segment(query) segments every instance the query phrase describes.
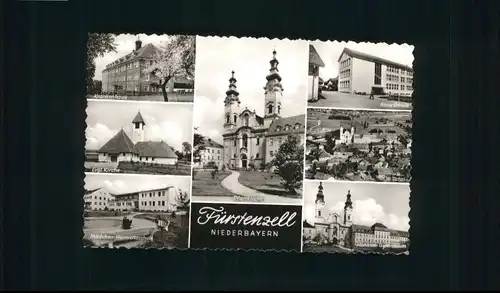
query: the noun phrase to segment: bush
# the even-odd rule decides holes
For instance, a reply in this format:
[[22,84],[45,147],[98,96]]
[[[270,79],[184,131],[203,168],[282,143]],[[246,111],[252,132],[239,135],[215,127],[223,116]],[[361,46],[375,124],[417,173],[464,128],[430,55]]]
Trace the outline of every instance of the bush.
[[127,230],[131,228],[132,220],[129,219],[124,217],[122,221],[122,229]]

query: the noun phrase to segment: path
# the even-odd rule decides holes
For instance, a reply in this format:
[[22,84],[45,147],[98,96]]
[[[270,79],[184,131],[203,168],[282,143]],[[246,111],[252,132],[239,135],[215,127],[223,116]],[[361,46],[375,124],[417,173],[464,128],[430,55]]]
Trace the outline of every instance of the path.
[[369,99],[369,96],[357,95],[347,93],[337,92],[329,92],[325,91],[320,94],[327,99],[320,99],[317,101],[308,103],[308,106],[315,107],[330,107],[353,108],[376,109],[388,109],[411,110],[411,104],[409,103],[394,101],[389,101],[389,100],[376,97],[373,99]]
[[[245,202],[272,203],[295,204],[302,204],[302,198],[291,198],[273,195],[263,193],[247,187],[241,184],[238,180],[240,173],[236,171],[232,171],[231,170],[232,174],[226,177],[221,183],[222,186],[230,191],[235,194],[244,197],[240,202]],[[233,201],[237,201],[237,199],[233,199]],[[257,200],[252,200],[253,197]]]

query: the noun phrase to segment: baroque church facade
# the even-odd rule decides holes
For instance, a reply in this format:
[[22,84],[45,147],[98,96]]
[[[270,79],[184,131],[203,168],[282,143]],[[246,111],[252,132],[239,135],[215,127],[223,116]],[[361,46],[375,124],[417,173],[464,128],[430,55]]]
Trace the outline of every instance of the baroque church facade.
[[287,117],[282,117],[284,88],[281,83],[282,79],[278,69],[279,62],[276,57],[276,51],[273,51],[273,56],[270,62],[271,67],[269,73],[266,77],[267,82],[264,87],[264,97],[263,101],[264,111],[264,117],[257,115],[255,110],[242,107],[236,84],[236,80],[234,70],[229,81],[229,85],[224,103],[224,129],[223,136],[224,156],[223,163],[227,168],[234,169],[253,167],[259,169],[272,161],[281,144],[287,140],[289,135],[295,135],[299,137],[302,144],[305,140],[305,114]]
[[400,231],[387,228],[383,223],[376,223],[371,226],[358,225],[353,223],[353,215],[354,209],[349,190],[347,194],[342,216],[336,213],[329,213],[325,206],[322,182],[320,182],[315,202],[315,221],[313,225],[304,220],[303,225],[303,235],[306,240],[305,243],[312,241],[320,242],[320,244],[327,244],[336,245],[350,249],[357,248],[407,248],[409,244],[409,233],[406,231]]

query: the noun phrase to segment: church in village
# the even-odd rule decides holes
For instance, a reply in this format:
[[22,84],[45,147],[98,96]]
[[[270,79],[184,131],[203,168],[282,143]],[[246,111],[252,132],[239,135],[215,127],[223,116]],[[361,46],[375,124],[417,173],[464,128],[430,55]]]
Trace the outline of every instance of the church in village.
[[133,126],[132,135],[132,140],[122,129],[98,150],[98,162],[143,162],[161,164],[172,165],[176,164],[178,158],[173,149],[164,141],[146,141],[144,132],[146,124],[140,112],[138,112],[136,116],[132,121]]
[[344,213],[342,216],[336,213],[328,213],[328,209],[325,208],[325,198],[323,192],[322,182],[320,182],[315,202],[315,220],[314,225],[304,220],[303,227],[303,235],[305,239],[304,243],[307,248],[307,243],[314,242],[326,245],[336,245],[350,249],[357,248],[404,248],[408,247],[409,239],[409,233],[405,231],[401,231],[390,229],[381,223],[376,223],[371,226],[365,226],[354,224],[353,219],[354,206],[351,197],[350,191],[347,192],[346,199],[344,206]]
[[303,144],[305,140],[305,114],[287,117],[282,117],[283,105],[283,87],[281,83],[282,79],[278,69],[278,62],[275,49],[270,63],[270,70],[266,78],[267,82],[264,87],[264,96],[262,102],[264,109],[264,116],[258,116],[255,111],[242,106],[236,84],[235,72],[233,71],[229,81],[229,85],[224,102],[224,128],[223,137],[224,157],[223,162],[226,167],[233,169],[253,167],[260,168],[272,161],[281,144],[286,141],[289,135],[297,135]]

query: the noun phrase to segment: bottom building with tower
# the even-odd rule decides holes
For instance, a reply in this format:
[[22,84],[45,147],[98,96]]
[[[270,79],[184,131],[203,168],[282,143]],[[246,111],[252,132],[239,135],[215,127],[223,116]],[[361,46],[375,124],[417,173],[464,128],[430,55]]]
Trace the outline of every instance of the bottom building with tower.
[[[323,191],[323,185],[321,181],[317,189],[316,198],[314,202],[315,212],[313,223],[306,218],[303,223],[303,237],[304,251],[328,251],[329,247],[336,248],[340,251],[348,252],[353,251],[381,251],[385,250],[403,252],[407,251],[409,247],[409,232],[389,228],[381,222],[376,222],[370,226],[364,225],[354,224],[355,218],[363,217],[363,215],[354,218],[355,208],[352,199],[353,196],[350,190],[346,190],[345,201],[342,214],[332,211],[336,208],[327,208],[325,198]],[[333,203],[337,208],[339,203]]]

